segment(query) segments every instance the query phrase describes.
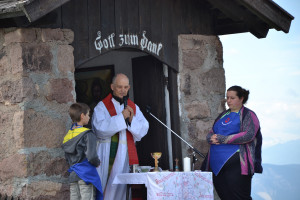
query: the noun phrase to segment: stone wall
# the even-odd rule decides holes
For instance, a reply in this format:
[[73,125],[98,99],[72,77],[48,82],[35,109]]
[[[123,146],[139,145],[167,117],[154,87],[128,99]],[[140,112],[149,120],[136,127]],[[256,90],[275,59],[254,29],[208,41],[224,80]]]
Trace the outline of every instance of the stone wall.
[[73,47],[69,45],[73,40],[74,36],[72,31],[68,30],[54,29],[0,29],[0,197],[8,196],[8,199],[69,199],[69,189],[67,183],[67,167],[62,149],[60,148],[63,138],[71,123],[68,114],[68,108],[71,103],[75,101],[75,92]]
[[[222,45],[218,37],[214,36],[190,35],[179,35],[179,73],[178,75],[179,95],[180,131],[183,138],[194,147],[204,154],[206,155],[209,146],[206,140],[206,136],[213,124],[214,120],[225,108],[225,103],[224,99],[225,95],[225,75],[223,67],[223,54]],[[183,157],[189,156],[192,152],[187,145],[183,144],[182,147]],[[200,162],[197,162],[195,169],[199,169],[203,159],[198,156]]]

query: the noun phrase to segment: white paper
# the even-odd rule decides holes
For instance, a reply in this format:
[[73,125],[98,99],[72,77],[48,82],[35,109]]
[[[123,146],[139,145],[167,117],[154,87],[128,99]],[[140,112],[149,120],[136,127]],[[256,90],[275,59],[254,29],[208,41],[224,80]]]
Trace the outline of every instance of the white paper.
[[117,175],[112,184],[145,184],[147,191],[147,199],[152,200],[193,200],[197,199],[206,200],[213,200],[214,198],[213,192],[212,173],[210,172],[150,172],[146,173],[124,173]]

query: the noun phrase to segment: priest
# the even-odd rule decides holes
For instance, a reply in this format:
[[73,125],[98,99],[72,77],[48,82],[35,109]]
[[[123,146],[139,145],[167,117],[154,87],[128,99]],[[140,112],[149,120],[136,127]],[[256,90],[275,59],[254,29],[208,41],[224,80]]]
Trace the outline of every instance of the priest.
[[128,173],[130,168],[129,165],[138,164],[138,159],[135,145],[135,141],[140,141],[147,133],[149,128],[149,124],[137,105],[132,102],[128,97],[128,92],[130,88],[128,76],[122,74],[118,74],[114,76],[111,86],[112,91],[113,92],[106,97],[95,107],[92,119],[92,129],[99,139],[98,143],[97,151],[101,164],[97,169],[99,174],[104,192],[104,200],[126,200],[126,192],[127,186],[122,184],[112,185],[114,178],[121,173]]

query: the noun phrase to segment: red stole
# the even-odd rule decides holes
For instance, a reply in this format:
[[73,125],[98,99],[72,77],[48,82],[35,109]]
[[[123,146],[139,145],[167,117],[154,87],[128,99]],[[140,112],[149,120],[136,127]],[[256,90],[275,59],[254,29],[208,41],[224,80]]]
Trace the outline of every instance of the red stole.
[[[126,131],[127,142],[129,161],[129,165],[138,164],[139,164],[139,162],[136,148],[132,134],[127,130]],[[109,95],[102,100],[102,101],[104,104],[110,115],[113,116],[117,115],[115,108],[112,101],[112,94],[109,94]],[[134,103],[129,99],[128,99],[127,103],[134,111],[134,116],[136,113],[136,107]]]

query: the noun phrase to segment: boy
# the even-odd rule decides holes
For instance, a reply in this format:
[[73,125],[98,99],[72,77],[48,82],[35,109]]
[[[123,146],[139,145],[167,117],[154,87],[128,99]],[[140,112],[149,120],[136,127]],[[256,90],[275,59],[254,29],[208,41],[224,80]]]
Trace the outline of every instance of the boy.
[[[90,118],[89,113],[89,108],[86,104],[82,103],[75,103],[70,106],[69,110],[69,114],[73,122],[72,126],[64,138],[62,147],[65,152],[65,156],[67,161],[70,166],[69,172],[70,172],[69,180],[70,184],[70,200],[94,200],[96,196],[96,199],[103,199],[103,197],[100,178],[95,168],[100,165],[100,161],[97,155],[96,148],[96,143],[97,139],[93,132],[90,129],[82,127],[88,124]],[[97,190],[97,196],[95,193],[95,187]]]

